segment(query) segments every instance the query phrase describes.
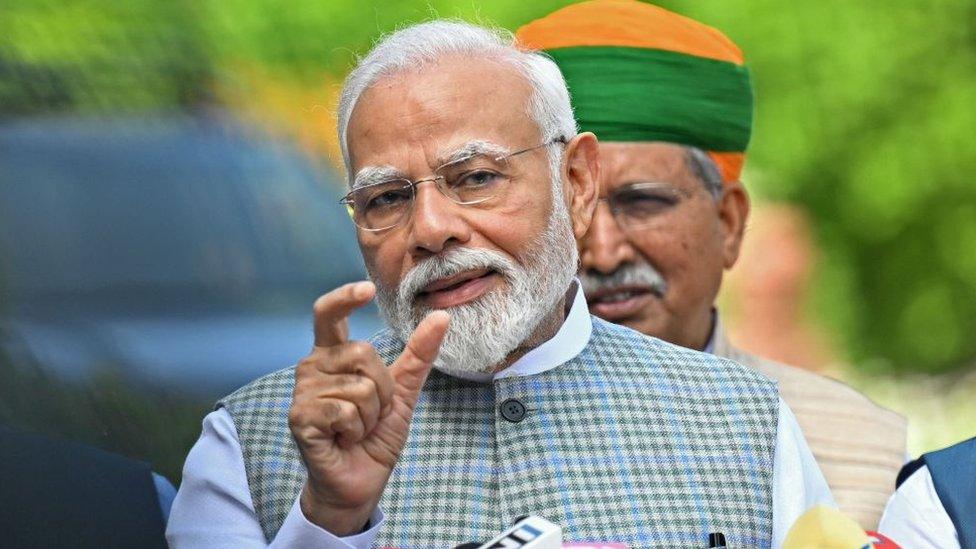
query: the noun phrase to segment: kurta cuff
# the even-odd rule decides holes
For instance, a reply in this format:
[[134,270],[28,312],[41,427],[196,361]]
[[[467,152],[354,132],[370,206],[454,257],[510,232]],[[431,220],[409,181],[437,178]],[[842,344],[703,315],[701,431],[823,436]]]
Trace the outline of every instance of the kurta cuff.
[[327,549],[363,549],[371,547],[385,519],[384,515],[379,508],[375,509],[369,518],[368,529],[361,533],[351,536],[339,537],[311,522],[306,518],[300,507],[300,493],[295,501],[270,547],[276,548],[295,547],[319,547]]

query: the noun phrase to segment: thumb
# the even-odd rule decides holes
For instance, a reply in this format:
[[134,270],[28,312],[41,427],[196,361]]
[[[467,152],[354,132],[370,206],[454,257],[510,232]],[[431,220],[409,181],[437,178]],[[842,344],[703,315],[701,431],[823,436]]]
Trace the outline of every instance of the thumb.
[[410,337],[404,350],[391,367],[391,372],[396,384],[398,394],[403,390],[402,396],[406,397],[408,404],[412,407],[416,402],[420,391],[433,363],[437,356],[450,322],[450,315],[444,311],[434,311],[426,316],[419,324]]

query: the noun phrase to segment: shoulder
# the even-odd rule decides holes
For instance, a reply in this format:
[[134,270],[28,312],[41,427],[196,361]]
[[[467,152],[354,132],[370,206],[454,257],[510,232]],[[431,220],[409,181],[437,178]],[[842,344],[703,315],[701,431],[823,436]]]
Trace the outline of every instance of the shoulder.
[[[20,431],[0,426],[0,447],[4,448],[3,458],[9,459],[15,457],[23,459],[12,459],[8,462],[0,461],[9,467],[13,463],[20,463],[33,467],[40,461],[50,460],[51,464],[64,464],[70,474],[78,473],[73,469],[83,466],[97,470],[112,470],[121,475],[123,471],[134,471],[138,474],[152,472],[147,463],[135,460],[82,443],[47,436],[39,433]],[[57,465],[50,465],[51,469],[56,469]]]
[[791,366],[739,351],[740,360],[744,363],[770,378],[778,382],[782,396],[797,414],[807,410],[819,414],[832,412],[856,418],[861,422],[873,423],[897,431],[905,432],[907,428],[907,420],[899,414],[875,403],[867,396],[841,381],[797,367]]
[[944,512],[939,498],[935,488],[932,476],[924,460],[920,459],[908,463],[899,475],[897,490],[889,502],[889,510],[903,505],[910,506],[916,510],[938,510]]
[[965,463],[976,464],[976,436],[942,449],[927,453],[924,455],[926,462],[936,459],[940,459],[957,460]]
[[694,379],[713,384],[725,384],[732,383],[749,385],[758,389],[776,391],[775,383],[759,373],[733,360],[686,348],[641,333],[626,327],[608,322],[592,316],[593,333],[589,347],[595,352],[602,353],[638,366],[643,374],[647,374],[647,367],[657,368],[667,375],[683,378]]
[[236,408],[249,402],[264,401],[276,401],[285,398],[290,401],[294,385],[295,371],[295,365],[263,376],[238,389],[229,395],[219,400],[215,408],[226,407],[232,411]]
[[[910,461],[903,466],[899,472],[896,479],[896,489],[901,487],[905,482],[921,469],[926,467],[925,461],[922,457],[917,459]],[[927,474],[926,470],[925,474]]]
[[931,474],[926,466],[921,462],[904,478],[900,478],[901,484],[890,499],[878,526],[878,531],[906,547],[946,548],[960,547],[958,534],[936,491]]

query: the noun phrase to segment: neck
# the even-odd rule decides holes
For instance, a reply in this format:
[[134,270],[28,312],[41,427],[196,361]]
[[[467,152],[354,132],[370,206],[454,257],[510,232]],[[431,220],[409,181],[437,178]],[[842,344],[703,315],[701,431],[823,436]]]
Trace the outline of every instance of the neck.
[[495,367],[493,374],[509,367],[527,353],[555,336],[564,322],[567,313],[566,308],[567,296],[563,295],[557,302],[551,311],[543,318],[530,336],[507,356],[504,360]]
[[713,309],[709,309],[707,315],[701,322],[697,323],[694,332],[691,334],[687,345],[682,345],[689,348],[700,351],[704,351],[712,337],[715,327],[715,317]]

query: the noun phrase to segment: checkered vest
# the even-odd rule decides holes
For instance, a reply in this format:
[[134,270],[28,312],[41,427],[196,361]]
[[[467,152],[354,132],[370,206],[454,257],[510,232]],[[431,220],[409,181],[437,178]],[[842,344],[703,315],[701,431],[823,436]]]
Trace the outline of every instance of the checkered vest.
[[[674,346],[593,317],[593,333],[587,346],[575,359],[540,374],[475,383],[432,371],[419,400],[406,443],[380,502],[386,517],[375,542],[379,547],[451,547],[465,541],[488,540],[522,514],[540,515],[562,526],[564,541],[619,541],[631,547],[707,547],[708,533],[724,532],[730,547],[770,547],[772,531],[772,476],[778,404],[776,385],[750,370],[724,359]],[[307,474],[287,424],[294,374],[291,368],[258,379],[219,402],[232,416],[240,442],[255,510],[268,540],[273,539],[303,486]],[[386,363],[392,363],[404,345],[386,330],[370,340]],[[502,402],[517,398],[528,410],[522,422],[507,421],[499,411]]]

